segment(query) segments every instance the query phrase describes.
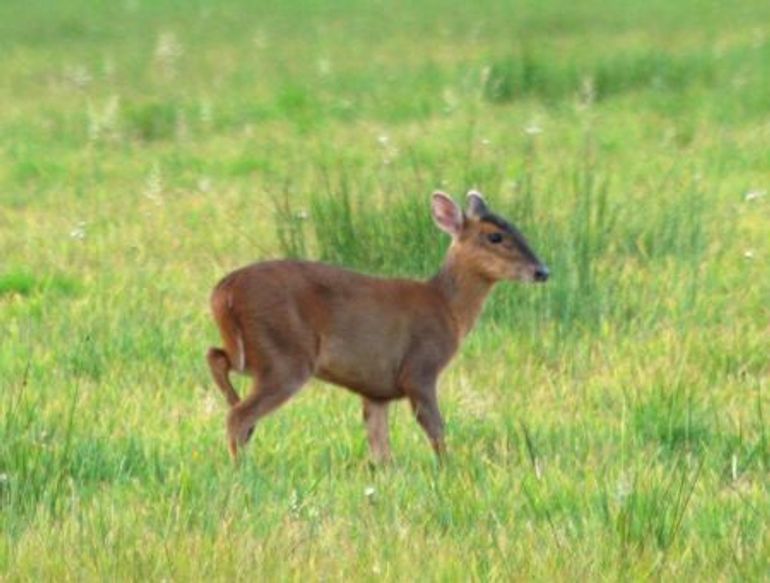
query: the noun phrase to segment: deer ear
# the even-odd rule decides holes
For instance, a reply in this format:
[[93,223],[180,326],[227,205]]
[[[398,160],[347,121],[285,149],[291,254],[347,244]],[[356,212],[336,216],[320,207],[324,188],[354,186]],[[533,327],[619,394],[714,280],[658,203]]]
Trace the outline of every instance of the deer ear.
[[468,212],[469,216],[480,217],[486,214],[489,214],[489,210],[483,197],[478,191],[472,190],[469,191],[467,196],[468,200]]
[[458,236],[462,230],[465,219],[462,211],[452,198],[441,192],[434,192],[432,199],[432,212],[434,221],[440,229],[448,233],[454,238]]

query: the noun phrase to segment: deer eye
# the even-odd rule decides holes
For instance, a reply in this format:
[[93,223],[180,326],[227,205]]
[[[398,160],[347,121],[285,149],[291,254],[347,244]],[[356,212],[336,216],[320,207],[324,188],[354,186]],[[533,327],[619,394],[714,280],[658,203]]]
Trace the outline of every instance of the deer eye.
[[487,238],[490,243],[496,244],[500,243],[503,239],[503,238],[502,234],[498,232],[494,232],[487,235]]

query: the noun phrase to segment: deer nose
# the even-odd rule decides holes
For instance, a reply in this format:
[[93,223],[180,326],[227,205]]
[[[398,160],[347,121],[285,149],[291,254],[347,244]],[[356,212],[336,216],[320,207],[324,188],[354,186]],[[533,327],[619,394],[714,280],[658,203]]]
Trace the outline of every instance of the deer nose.
[[535,281],[540,282],[545,282],[549,277],[550,273],[549,269],[545,266],[541,265],[536,268],[534,276]]

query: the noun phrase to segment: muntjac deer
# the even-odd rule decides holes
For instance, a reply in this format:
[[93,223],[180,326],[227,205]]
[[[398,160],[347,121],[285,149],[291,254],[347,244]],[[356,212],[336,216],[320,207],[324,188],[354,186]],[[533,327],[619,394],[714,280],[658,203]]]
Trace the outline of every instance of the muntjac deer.
[[[349,389],[362,397],[364,419],[374,461],[389,461],[388,408],[391,401],[406,397],[440,460],[444,453],[444,426],[437,402],[437,379],[475,323],[493,284],[504,279],[544,283],[550,274],[515,227],[489,210],[480,193],[469,192],[466,213],[447,195],[437,191],[432,198],[432,215],[437,226],[452,237],[443,266],[433,278],[423,281],[374,277],[319,263],[300,261],[267,261],[246,266],[227,275],[214,289],[210,302],[225,348],[210,348],[207,357],[214,380],[230,404],[227,426],[230,453],[234,458],[249,439],[258,420],[287,402],[312,376]],[[251,392],[241,400],[227,376],[231,370],[250,375],[255,380]]]

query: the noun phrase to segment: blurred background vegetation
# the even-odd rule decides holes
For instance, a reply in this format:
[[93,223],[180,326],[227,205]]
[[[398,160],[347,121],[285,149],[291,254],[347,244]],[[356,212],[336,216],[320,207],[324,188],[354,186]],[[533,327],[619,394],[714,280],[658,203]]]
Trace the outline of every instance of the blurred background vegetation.
[[[0,4],[0,566],[0,579],[227,579],[331,577],[456,579],[701,577],[762,579],[770,566],[767,417],[770,273],[770,3],[751,0],[728,5],[712,1],[322,2],[9,0]],[[554,272],[547,286],[500,286],[441,389],[453,462],[440,473],[406,407],[393,415],[394,467],[370,473],[357,399],[316,384],[259,427],[244,466],[231,469],[223,440],[224,405],[215,394],[202,355],[218,339],[207,312],[208,291],[225,272],[253,260],[286,256],[320,259],[376,274],[427,277],[438,268],[447,242],[429,220],[429,194],[439,188],[460,199],[470,187],[483,191],[495,209],[518,224]]]

